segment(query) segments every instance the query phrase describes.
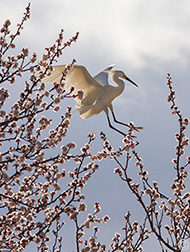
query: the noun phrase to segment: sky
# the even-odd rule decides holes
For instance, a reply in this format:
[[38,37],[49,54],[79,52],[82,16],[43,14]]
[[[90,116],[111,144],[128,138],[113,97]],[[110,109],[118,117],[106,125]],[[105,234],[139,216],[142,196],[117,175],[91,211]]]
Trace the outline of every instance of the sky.
[[[95,1],[85,0],[39,0],[31,0],[31,19],[25,24],[25,28],[18,42],[20,47],[29,47],[31,52],[36,51],[39,56],[43,54],[45,47],[52,45],[63,27],[65,40],[79,32],[79,40],[65,51],[63,56],[59,59],[58,64],[69,64],[74,57],[78,64],[84,65],[93,76],[98,72],[111,64],[115,64],[115,69],[121,69],[134,81],[138,84],[139,89],[127,83],[123,94],[113,102],[115,114],[120,121],[127,122],[133,121],[137,125],[141,125],[145,128],[136,137],[140,143],[137,149],[145,164],[145,169],[149,171],[151,181],[158,181],[163,191],[167,193],[173,178],[174,173],[171,161],[175,153],[175,143],[174,135],[178,129],[177,119],[172,115],[167,101],[168,89],[166,85],[166,73],[171,72],[177,97],[176,101],[184,116],[190,117],[190,101],[189,97],[190,89],[189,79],[190,75],[190,36],[189,32],[190,16],[190,0],[168,0],[164,1],[136,0],[108,0]],[[94,202],[100,202],[102,207],[102,215],[108,213],[112,220],[103,227],[99,235],[106,243],[110,243],[115,231],[121,232],[124,214],[129,210],[134,211],[133,217],[138,219],[142,216],[142,212],[136,200],[126,187],[113,172],[116,165],[106,159],[101,165],[99,170],[94,176],[85,191],[90,209]],[[100,132],[104,131],[112,144],[116,148],[122,144],[122,137],[108,127],[105,115],[103,112],[97,116],[84,120],[80,118],[77,112],[73,110],[73,117],[71,121],[71,127],[67,139],[76,141],[78,148],[85,143],[88,132],[94,132],[96,136],[94,150],[101,149]],[[19,21],[28,2],[23,0],[1,0],[0,9],[0,25],[8,18],[12,21],[12,30]],[[153,246],[155,252],[160,251],[160,247],[155,245],[155,240],[149,240],[144,245],[145,251],[150,251]],[[130,172],[136,177],[137,169]],[[190,154],[188,147],[185,153]],[[71,102],[73,107],[75,102]],[[68,240],[68,250],[70,245]]]

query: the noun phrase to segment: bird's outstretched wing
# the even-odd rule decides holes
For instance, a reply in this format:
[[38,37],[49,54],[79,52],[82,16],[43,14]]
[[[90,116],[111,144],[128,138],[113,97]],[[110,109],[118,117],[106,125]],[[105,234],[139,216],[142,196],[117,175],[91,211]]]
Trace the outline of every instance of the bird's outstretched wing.
[[[80,106],[88,105],[92,105],[98,98],[99,94],[101,93],[100,90],[102,88],[101,84],[100,84],[90,75],[85,67],[80,65],[73,65],[70,70],[67,71],[66,77],[66,81],[64,81],[65,85],[65,89],[68,91],[73,85],[74,89],[74,93],[75,93],[79,90],[83,90],[84,94],[83,98],[80,102]],[[66,66],[65,65],[62,65],[58,66],[54,66],[50,76],[45,76],[43,80],[48,83],[52,83],[56,82],[59,83],[62,77],[62,73],[64,72]]]
[[[101,85],[95,81],[93,77],[90,75],[85,67],[80,65],[75,65],[71,67],[71,69],[67,71],[66,79],[65,84],[65,89],[68,90],[72,87],[70,86],[74,86],[76,90],[83,89],[81,90],[87,91],[92,88],[94,87],[98,87],[97,88]],[[62,75],[66,67],[66,65],[60,65],[58,66],[54,66],[50,76],[45,76],[43,80],[48,83],[52,83],[56,82],[59,83],[62,77]]]
[[94,76],[94,78],[96,81],[104,86],[108,86],[109,84],[108,79],[109,71],[111,71],[114,66],[115,65],[110,65],[110,66],[100,72]]

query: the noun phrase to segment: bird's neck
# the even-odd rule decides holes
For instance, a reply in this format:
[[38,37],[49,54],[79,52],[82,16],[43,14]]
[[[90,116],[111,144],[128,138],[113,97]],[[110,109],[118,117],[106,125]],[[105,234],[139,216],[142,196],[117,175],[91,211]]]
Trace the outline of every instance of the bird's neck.
[[117,86],[118,91],[118,95],[119,95],[123,92],[124,88],[124,84],[125,85],[123,81],[116,76],[113,76],[112,78],[115,83]]

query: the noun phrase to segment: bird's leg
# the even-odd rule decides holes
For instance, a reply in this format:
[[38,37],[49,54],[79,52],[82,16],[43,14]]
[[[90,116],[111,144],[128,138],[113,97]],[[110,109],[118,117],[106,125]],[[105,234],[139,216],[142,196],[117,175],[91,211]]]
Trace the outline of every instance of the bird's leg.
[[[112,115],[115,122],[117,123],[128,127],[130,128],[132,127],[131,126],[125,123],[121,122],[117,120],[113,111],[112,109],[111,113],[112,111]],[[137,131],[139,130],[137,129],[143,129],[143,127],[135,127],[137,126],[131,128],[133,129]]]
[[109,115],[107,115],[107,117],[108,123],[110,128],[116,131],[124,136],[125,136],[127,135],[114,127],[113,126],[110,121]]
[[126,126],[130,128],[130,126],[128,124],[121,122],[117,120],[113,111],[112,110],[112,115],[115,122],[122,125]]

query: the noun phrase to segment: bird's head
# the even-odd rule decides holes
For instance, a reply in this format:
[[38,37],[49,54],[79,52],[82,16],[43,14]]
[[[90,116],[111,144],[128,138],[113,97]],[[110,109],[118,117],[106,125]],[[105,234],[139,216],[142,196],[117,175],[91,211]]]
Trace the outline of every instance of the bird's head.
[[129,78],[123,71],[116,70],[114,71],[110,71],[111,76],[112,74],[112,79],[113,77],[125,79],[126,80],[130,82],[137,87],[139,86]]

